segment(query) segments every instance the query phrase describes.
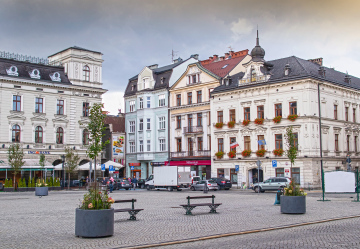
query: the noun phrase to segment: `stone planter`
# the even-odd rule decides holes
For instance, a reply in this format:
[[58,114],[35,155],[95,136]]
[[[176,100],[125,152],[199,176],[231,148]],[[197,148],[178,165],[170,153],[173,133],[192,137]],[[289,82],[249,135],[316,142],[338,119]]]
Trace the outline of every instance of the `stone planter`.
[[61,187],[59,186],[56,186],[52,187],[52,190],[61,190]]
[[28,188],[26,187],[20,187],[16,190],[19,192],[23,192],[28,191]]
[[35,196],[47,196],[48,194],[48,187],[35,187]]
[[9,188],[8,187],[4,187],[4,192],[14,192],[14,188],[13,187]]
[[306,213],[306,196],[287,196],[281,195],[280,198],[281,213],[290,214],[302,214]]
[[82,237],[101,237],[112,236],[114,232],[114,208],[109,209],[95,210],[86,210],[77,208],[75,216],[75,236]]
[[35,191],[35,187],[29,187],[28,186],[27,191]]

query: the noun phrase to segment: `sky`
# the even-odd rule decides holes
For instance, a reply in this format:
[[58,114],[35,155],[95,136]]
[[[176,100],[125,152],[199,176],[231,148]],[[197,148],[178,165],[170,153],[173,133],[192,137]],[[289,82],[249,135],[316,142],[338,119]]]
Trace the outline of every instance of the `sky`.
[[215,54],[220,56],[229,51],[231,47],[234,52],[255,47],[257,26],[259,31],[260,45],[266,50],[265,60],[271,60],[294,55],[304,59],[310,59],[322,57],[324,65],[360,78],[360,34],[358,30],[360,23],[359,9],[360,1],[354,0],[270,0],[115,0],[94,1],[90,0],[0,0],[0,51],[22,54],[45,58],[50,55],[72,46],[77,46],[103,53],[103,87],[109,91],[103,96],[104,109],[115,115],[119,109],[124,110],[123,94],[129,79],[139,73],[146,66],[156,64],[160,67],[171,64],[171,55],[174,50],[177,57],[185,59],[194,54],[199,54],[199,59],[203,60]]

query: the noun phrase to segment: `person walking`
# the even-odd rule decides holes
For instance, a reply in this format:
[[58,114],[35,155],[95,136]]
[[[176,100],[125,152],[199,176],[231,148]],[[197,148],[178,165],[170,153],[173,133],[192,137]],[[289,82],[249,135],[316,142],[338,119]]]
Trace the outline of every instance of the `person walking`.
[[132,180],[134,191],[137,185],[137,180],[135,176]]
[[112,193],[113,189],[113,179],[110,179],[109,183],[110,193]]

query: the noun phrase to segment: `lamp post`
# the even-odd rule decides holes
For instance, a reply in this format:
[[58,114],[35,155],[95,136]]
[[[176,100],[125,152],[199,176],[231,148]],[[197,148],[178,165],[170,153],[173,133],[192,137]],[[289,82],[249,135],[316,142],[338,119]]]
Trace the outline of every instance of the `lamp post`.
[[62,160],[62,189],[66,188],[65,187],[65,171],[64,167],[65,161],[65,155],[63,155],[61,156]]

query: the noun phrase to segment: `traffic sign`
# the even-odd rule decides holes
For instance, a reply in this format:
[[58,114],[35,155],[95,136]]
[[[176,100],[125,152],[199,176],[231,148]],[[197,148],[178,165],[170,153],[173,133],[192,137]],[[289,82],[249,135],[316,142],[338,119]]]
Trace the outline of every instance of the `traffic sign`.
[[131,166],[131,170],[134,170],[134,166]]
[[105,171],[105,164],[101,164],[101,171]]
[[273,168],[277,167],[277,160],[272,160],[272,167],[275,167]]
[[114,165],[109,165],[109,172],[111,172],[115,171],[114,167],[112,166]]
[[235,165],[235,171],[238,172],[239,170],[239,165]]

